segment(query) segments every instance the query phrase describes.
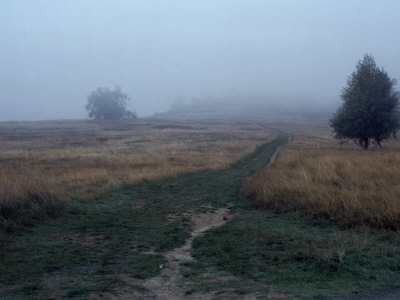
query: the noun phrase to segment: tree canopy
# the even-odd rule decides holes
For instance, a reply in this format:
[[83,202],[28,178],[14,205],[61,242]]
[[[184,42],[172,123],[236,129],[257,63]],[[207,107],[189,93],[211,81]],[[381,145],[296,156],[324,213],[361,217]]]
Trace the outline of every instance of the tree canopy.
[[367,150],[371,141],[381,147],[381,142],[392,137],[396,137],[396,133],[399,127],[399,116],[398,112],[399,94],[393,89],[396,83],[396,79],[391,79],[383,69],[378,68],[372,55],[365,55],[363,59],[358,62],[355,70],[347,80],[347,85],[343,90],[341,96],[343,103],[334,116],[331,118],[330,123],[336,138],[343,142],[348,140],[352,140],[358,145]]
[[130,100],[127,94],[122,93],[120,87],[115,87],[113,91],[107,88],[99,88],[91,93],[87,98],[88,101],[85,107],[88,112],[89,118],[93,118],[97,120],[111,120],[129,118],[136,118],[136,115],[130,111],[126,107],[127,101]]

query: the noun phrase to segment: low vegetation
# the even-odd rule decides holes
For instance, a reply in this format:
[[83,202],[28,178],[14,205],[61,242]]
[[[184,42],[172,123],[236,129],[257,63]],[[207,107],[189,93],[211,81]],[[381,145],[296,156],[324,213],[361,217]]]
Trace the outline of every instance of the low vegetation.
[[[388,289],[397,286],[400,278],[399,264],[400,248],[398,233],[369,230],[340,229],[329,224],[307,222],[290,214],[259,210],[248,206],[245,202],[237,205],[236,212],[241,215],[224,226],[218,228],[195,240],[193,246],[193,255],[197,261],[186,266],[185,274],[192,283],[192,291],[217,291],[221,293],[254,294],[263,299],[324,299],[330,296],[346,295],[355,292]],[[205,274],[213,274],[217,279],[204,280]]]
[[[30,298],[34,299],[57,298],[156,298],[158,293],[147,284],[159,280],[162,288],[175,289],[189,298],[241,299],[245,297],[311,299],[375,290],[389,289],[397,286],[400,279],[400,242],[398,232],[367,227],[339,228],[324,215],[310,221],[293,214],[293,210],[280,208],[264,210],[257,208],[250,199],[237,193],[246,178],[265,167],[276,148],[287,141],[287,135],[283,134],[279,138],[270,140],[246,158],[222,170],[197,172],[156,181],[145,180],[132,185],[116,185],[97,197],[88,197],[85,201],[72,199],[66,203],[64,213],[57,218],[48,219],[33,227],[11,234],[0,231],[0,298],[9,299]],[[297,152],[302,151],[304,158],[311,154],[317,160],[339,147],[330,137],[327,120],[299,120],[274,120],[262,125],[266,127],[274,126],[292,134],[294,140],[284,147],[271,169],[289,160]],[[205,214],[222,209],[230,208],[224,225],[210,229],[194,239],[190,251],[195,260],[183,262],[171,276],[170,253],[186,245],[193,229],[193,221]],[[255,124],[226,124],[212,125],[227,133],[238,130],[244,134],[254,134]],[[153,130],[163,132],[190,130],[199,131],[206,130],[200,122],[196,130],[189,124],[190,128],[171,128],[153,121]],[[385,151],[366,151],[350,146],[343,146],[342,153],[381,155],[385,156]],[[163,285],[169,278],[177,276],[174,286]],[[149,130],[150,124],[137,124],[136,130]],[[391,144],[393,150],[397,145]]]
[[282,138],[271,143],[259,148],[252,156],[235,164],[230,168],[214,172],[208,171],[170,178],[162,181],[146,181],[133,185],[117,187],[106,191],[101,197],[80,201],[70,201],[59,218],[49,219],[27,230],[19,231],[17,235],[0,232],[0,299],[30,298],[35,299],[88,297],[92,299],[105,298],[141,298],[145,295],[156,298],[144,285],[144,280],[158,275],[163,269],[159,267],[166,264],[165,253],[175,248],[182,247],[188,235],[189,219],[182,217],[188,212],[203,211],[206,204],[208,212],[212,207],[225,206],[238,198],[237,192],[243,178],[265,165],[278,144],[282,143]]
[[67,200],[74,198],[90,199],[103,192],[111,186],[129,185],[145,180],[159,180],[185,173],[192,173],[207,170],[216,170],[225,168],[253,152],[257,146],[270,140],[276,135],[270,131],[262,130],[248,122],[233,124],[220,122],[214,126],[197,124],[155,121],[138,121],[121,121],[116,123],[67,121],[62,122],[8,123],[0,124],[1,139],[0,150],[0,224],[10,230],[14,223],[32,224],[47,215],[57,214]]
[[258,207],[299,214],[309,220],[327,219],[342,227],[362,226],[396,230],[400,229],[400,188],[398,184],[400,180],[400,169],[396,167],[400,164],[399,143],[393,142],[383,148],[369,151],[364,151],[346,144],[341,147],[332,140],[328,128],[323,126],[318,130],[311,130],[306,133],[297,132],[292,143],[283,150],[277,162],[271,167],[257,174],[247,186],[246,192]]

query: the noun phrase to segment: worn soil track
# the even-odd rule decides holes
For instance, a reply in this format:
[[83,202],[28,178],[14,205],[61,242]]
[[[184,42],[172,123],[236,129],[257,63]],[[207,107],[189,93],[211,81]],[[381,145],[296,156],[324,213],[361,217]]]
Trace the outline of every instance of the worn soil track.
[[[92,294],[93,299],[99,297],[103,299],[210,299],[215,297],[214,293],[194,293],[189,295],[185,294],[185,288],[182,282],[181,268],[181,264],[193,261],[191,253],[192,245],[194,239],[207,233],[207,231],[224,225],[237,215],[231,212],[235,204],[228,203],[221,207],[205,204],[198,207],[193,207],[183,213],[175,214],[171,214],[167,216],[168,222],[174,222],[181,219],[186,219],[186,229],[188,236],[183,245],[168,252],[163,254],[166,259],[167,263],[159,266],[161,271],[158,276],[145,279],[135,279],[123,276],[120,278],[130,286],[136,287],[139,286],[143,288],[139,290],[127,288],[109,293]],[[289,140],[289,136],[281,136],[268,147],[268,145],[261,148],[258,151],[251,159],[245,161],[237,166],[232,167],[236,170],[236,178],[239,179],[244,175],[248,177],[257,170],[271,164],[276,157],[282,144]],[[251,294],[238,296],[233,294],[223,296],[224,299],[256,299],[255,295]],[[142,199],[132,206],[133,209],[141,209],[146,205]],[[212,176],[208,176],[207,181],[213,183],[218,180]],[[187,184],[196,185],[195,181]],[[147,254],[155,254],[153,250]],[[278,299],[281,295],[274,294]],[[235,191],[234,195],[240,197]]]
[[[165,254],[168,262],[165,266],[159,266],[163,269],[160,275],[146,280],[141,284],[151,292],[145,293],[142,296],[150,298],[167,299],[181,299],[185,298],[184,290],[178,285],[182,277],[180,271],[180,265],[183,263],[192,261],[193,259],[190,252],[192,247],[192,243],[194,239],[209,230],[223,225],[235,216],[230,213],[232,205],[228,205],[228,206],[213,210],[209,207],[210,211],[206,212],[190,212],[186,213],[186,217],[190,220],[191,225],[189,231],[190,235],[183,246],[175,249]],[[209,295],[195,295],[190,298],[205,299]]]

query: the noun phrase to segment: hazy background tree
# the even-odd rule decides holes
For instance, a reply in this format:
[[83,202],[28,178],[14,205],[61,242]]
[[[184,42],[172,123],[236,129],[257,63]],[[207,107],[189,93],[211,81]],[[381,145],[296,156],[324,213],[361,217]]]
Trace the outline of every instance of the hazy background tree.
[[107,88],[98,88],[90,94],[87,98],[88,102],[85,107],[88,112],[89,118],[93,118],[98,120],[103,119],[111,120],[129,118],[136,118],[136,115],[130,111],[126,107],[127,101],[130,100],[127,94],[122,93],[120,87],[115,87],[113,91]]
[[383,69],[378,68],[372,55],[365,55],[363,59],[359,61],[354,71],[347,81],[347,87],[344,88],[341,96],[343,103],[334,116],[330,119],[330,124],[333,129],[336,138],[343,142],[348,140],[352,140],[358,145],[366,149],[369,147],[371,140],[380,147],[382,141],[392,137],[396,137],[396,132],[399,128],[398,101],[399,103],[398,93],[393,89],[396,83],[396,79],[391,79]]

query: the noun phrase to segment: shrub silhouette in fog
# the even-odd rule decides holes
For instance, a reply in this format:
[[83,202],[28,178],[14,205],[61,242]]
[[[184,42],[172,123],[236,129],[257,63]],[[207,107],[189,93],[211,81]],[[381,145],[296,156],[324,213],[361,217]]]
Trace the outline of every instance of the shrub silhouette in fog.
[[97,90],[92,92],[87,98],[88,102],[85,107],[88,112],[89,118],[93,118],[99,120],[105,119],[110,120],[130,118],[136,118],[136,115],[130,111],[126,109],[126,103],[130,100],[127,94],[122,93],[119,87],[115,87],[113,91],[107,88],[97,88]]

